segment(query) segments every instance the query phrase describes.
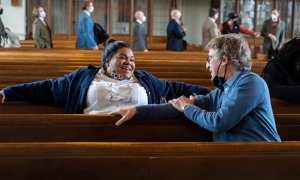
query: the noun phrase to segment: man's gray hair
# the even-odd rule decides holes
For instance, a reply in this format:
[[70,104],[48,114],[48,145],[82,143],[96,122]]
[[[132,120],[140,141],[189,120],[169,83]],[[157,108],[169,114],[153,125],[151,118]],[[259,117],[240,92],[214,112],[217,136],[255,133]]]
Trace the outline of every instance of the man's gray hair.
[[252,63],[251,58],[251,52],[247,42],[243,37],[237,34],[226,34],[215,38],[210,41],[206,48],[208,50],[210,49],[215,51],[217,53],[213,56],[220,60],[224,54],[229,60],[237,69],[243,70],[250,70],[251,68]]
[[172,10],[170,14],[172,18],[179,18],[177,17],[182,15],[181,14],[180,10],[176,9]]

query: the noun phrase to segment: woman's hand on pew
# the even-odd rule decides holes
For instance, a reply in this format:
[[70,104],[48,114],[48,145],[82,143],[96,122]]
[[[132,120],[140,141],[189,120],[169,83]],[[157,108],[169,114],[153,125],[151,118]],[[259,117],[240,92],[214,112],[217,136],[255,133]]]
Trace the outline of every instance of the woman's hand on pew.
[[137,112],[136,108],[131,108],[127,109],[121,109],[118,111],[111,114],[117,115],[121,115],[123,117],[114,124],[117,126],[119,126],[125,122],[131,119],[135,116]]

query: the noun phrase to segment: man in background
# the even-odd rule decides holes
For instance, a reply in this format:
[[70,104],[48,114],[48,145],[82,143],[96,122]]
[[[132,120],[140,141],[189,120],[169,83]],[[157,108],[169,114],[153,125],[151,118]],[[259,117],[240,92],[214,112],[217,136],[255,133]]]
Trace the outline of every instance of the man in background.
[[211,8],[209,12],[209,16],[202,26],[202,49],[204,50],[206,46],[210,41],[211,40],[216,37],[220,36],[220,32],[216,23],[217,18],[218,20],[218,14],[219,16],[218,10],[214,8]]
[[264,37],[263,48],[263,53],[267,55],[267,59],[270,59],[274,57],[278,52],[279,47],[281,47],[284,41],[285,31],[285,23],[279,17],[280,15],[277,9],[273,9],[270,18],[264,21],[261,31],[261,35]]
[[146,35],[145,28],[143,24],[146,20],[146,15],[145,17],[144,12],[140,11],[136,11],[135,15],[136,21],[134,24],[134,35],[133,50],[148,52],[147,47]]

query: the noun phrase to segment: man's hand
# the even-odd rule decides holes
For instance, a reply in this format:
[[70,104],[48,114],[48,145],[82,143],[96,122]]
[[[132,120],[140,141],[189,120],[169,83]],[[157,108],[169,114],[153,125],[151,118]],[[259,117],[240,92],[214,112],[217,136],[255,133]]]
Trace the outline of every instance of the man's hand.
[[182,31],[185,32],[187,31],[187,28],[184,24],[182,27]]
[[114,124],[117,126],[119,126],[125,122],[131,119],[136,115],[137,111],[135,107],[134,108],[126,109],[121,109],[117,112],[113,113],[115,115],[120,115],[123,117]]
[[190,105],[195,103],[195,97],[196,96],[192,95],[188,98],[187,98],[184,96],[179,97],[179,98],[168,101],[179,111],[182,112],[184,111],[184,107],[187,105]]
[[261,33],[259,32],[254,32],[254,36],[256,37],[260,37],[261,35]]
[[272,35],[274,34],[269,33],[268,36],[272,41],[276,41],[277,40],[276,36]]

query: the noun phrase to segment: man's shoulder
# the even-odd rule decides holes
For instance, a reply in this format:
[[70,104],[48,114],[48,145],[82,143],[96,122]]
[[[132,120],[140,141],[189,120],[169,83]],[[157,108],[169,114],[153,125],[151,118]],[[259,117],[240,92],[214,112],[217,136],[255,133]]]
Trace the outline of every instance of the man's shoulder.
[[37,24],[42,23],[40,19],[39,18],[35,18],[35,21],[34,19],[33,24]]
[[255,73],[252,72],[247,70],[247,71],[242,72],[240,80],[240,82],[246,82],[251,84],[255,83],[255,84],[259,83],[257,84],[262,84],[260,83],[264,84],[264,82],[263,78]]

